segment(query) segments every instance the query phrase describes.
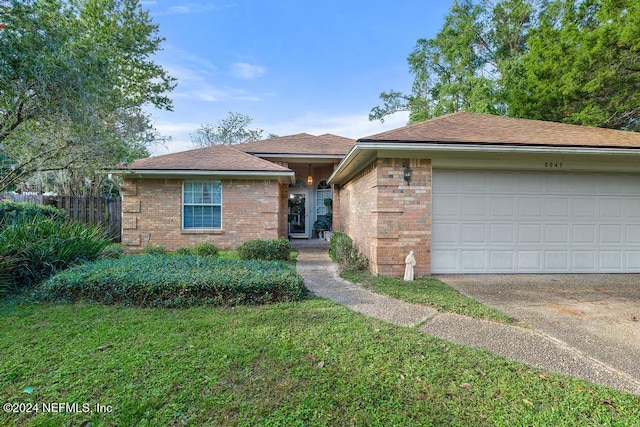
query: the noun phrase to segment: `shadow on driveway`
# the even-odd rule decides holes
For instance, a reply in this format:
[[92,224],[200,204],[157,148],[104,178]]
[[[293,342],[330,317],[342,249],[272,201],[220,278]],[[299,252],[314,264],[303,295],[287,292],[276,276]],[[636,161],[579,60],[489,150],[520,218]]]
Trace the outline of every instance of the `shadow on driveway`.
[[517,275],[443,275],[438,278],[463,293],[485,304],[496,308],[524,323],[572,346],[585,354],[627,374],[640,381],[640,274],[579,274],[537,275],[521,274]]

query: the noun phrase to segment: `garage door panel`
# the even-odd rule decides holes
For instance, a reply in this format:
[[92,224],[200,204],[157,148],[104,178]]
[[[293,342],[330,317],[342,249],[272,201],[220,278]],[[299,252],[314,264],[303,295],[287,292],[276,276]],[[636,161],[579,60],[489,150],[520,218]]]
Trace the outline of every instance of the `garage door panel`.
[[569,229],[568,225],[564,224],[549,224],[545,226],[545,236],[544,243],[555,245],[559,244],[562,245],[568,245],[570,237]]
[[470,193],[473,192],[486,192],[489,187],[488,183],[489,177],[488,175],[481,172],[462,172],[460,182],[462,191]]
[[454,217],[458,217],[458,202],[460,197],[455,195],[450,196],[448,195],[443,195],[438,198],[438,203],[433,205],[432,216],[433,214],[433,219],[438,219],[442,218],[445,219]]
[[432,269],[435,271],[449,272],[453,272],[460,271],[460,268],[458,264],[459,256],[459,251],[455,250],[442,250],[432,254]]
[[524,251],[517,251],[517,271],[538,272],[542,271],[542,251],[538,250],[526,250]]
[[570,215],[569,208],[569,200],[565,198],[559,197],[551,197],[546,200],[546,205],[545,205],[547,217],[553,217],[559,219],[568,219]]
[[503,217],[513,219],[515,210],[515,205],[516,201],[515,197],[495,196],[490,196],[490,214],[492,218]]
[[628,199],[626,199],[625,204],[625,212],[627,217],[629,218],[640,219],[640,199],[632,198]]
[[462,199],[462,217],[469,219],[486,219],[488,215],[487,214],[487,200],[486,196],[467,196]]
[[571,173],[551,172],[440,171],[436,169],[433,173],[432,203],[433,209],[432,248],[432,269],[433,273],[547,272],[640,272],[640,175]]
[[596,245],[596,228],[595,224],[579,224],[577,225],[573,225],[572,230],[572,243],[580,245]]
[[577,272],[582,272],[586,271],[591,272],[596,270],[595,255],[595,251],[587,250],[576,250],[572,252],[572,258],[573,270]]
[[618,224],[599,224],[598,239],[598,244],[603,245],[616,245],[620,246],[624,244],[623,233],[623,229],[622,225]]
[[432,233],[432,245],[457,245],[460,240],[458,236],[458,232],[460,225],[457,223],[440,223],[438,229],[438,233]]
[[482,245],[486,244],[487,239],[486,232],[486,224],[482,223],[466,223],[461,225],[459,242],[460,241],[462,245]]
[[618,198],[605,198],[600,200],[600,217],[603,219],[614,219],[618,220],[622,218],[623,208],[622,210],[623,203],[622,199]]
[[622,271],[623,265],[623,259],[621,250],[603,250],[599,252],[599,260],[598,271],[606,271],[617,272]]
[[626,243],[629,244],[636,245],[640,244],[640,224],[636,225],[627,225],[626,228],[626,234],[625,232],[626,239]]
[[489,224],[489,244],[492,245],[500,244],[501,245],[515,245],[514,235],[515,236],[515,224]]
[[461,258],[461,267],[463,271],[468,272],[482,272],[486,271],[486,251],[482,250],[460,250]]
[[631,251],[626,251],[625,256],[626,266],[626,270],[639,271],[640,269],[640,250],[636,251],[630,250]]
[[569,259],[569,255],[567,250],[559,250],[557,251],[545,251],[545,271],[556,272],[567,272],[570,270]]
[[572,215],[574,219],[596,219],[596,202],[598,201],[592,198],[581,197],[577,197],[572,200],[573,204]]
[[518,214],[520,218],[543,218],[543,205],[541,196],[535,196],[533,197],[518,197]]
[[520,224],[518,227],[518,239],[517,243],[521,245],[541,244],[543,240],[542,237],[542,224]]
[[492,271],[500,271],[509,272],[513,271],[514,267],[514,255],[512,250],[505,250],[503,251],[497,250],[489,252],[489,269]]

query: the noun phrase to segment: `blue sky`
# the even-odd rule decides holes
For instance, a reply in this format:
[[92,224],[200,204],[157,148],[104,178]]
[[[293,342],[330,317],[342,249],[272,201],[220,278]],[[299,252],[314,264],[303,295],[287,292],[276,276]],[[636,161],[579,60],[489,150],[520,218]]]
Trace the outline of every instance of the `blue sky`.
[[312,2],[291,0],[223,0],[203,1],[147,0],[142,2],[160,28],[160,33],[166,40],[155,60],[178,79],[178,85],[171,95],[174,101],[174,112],[153,111],[154,124],[161,133],[173,137],[166,147],[158,146],[152,149],[154,156],[191,148],[190,135],[202,124],[216,124],[231,111],[247,114],[254,119],[253,126],[280,135],[304,132],[315,134],[331,133],[354,138],[362,137],[406,124],[408,115],[400,113],[382,123],[368,121],[368,113],[378,102],[380,92],[393,89],[409,92],[412,81],[406,59],[419,38],[431,38],[437,33],[453,0],[342,1],[330,0]]

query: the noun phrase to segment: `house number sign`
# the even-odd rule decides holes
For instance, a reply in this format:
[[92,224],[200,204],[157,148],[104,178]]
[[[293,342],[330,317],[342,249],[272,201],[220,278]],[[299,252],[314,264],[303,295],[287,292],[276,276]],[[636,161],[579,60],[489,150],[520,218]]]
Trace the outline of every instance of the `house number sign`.
[[545,168],[561,168],[563,167],[563,163],[561,162],[544,162]]

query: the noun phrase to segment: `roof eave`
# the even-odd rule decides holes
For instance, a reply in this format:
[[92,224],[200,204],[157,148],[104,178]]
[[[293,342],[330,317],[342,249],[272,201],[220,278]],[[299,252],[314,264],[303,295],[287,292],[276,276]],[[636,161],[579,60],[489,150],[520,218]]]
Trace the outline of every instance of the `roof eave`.
[[107,171],[106,173],[132,178],[161,178],[188,179],[208,177],[222,179],[247,179],[251,180],[260,179],[277,180],[283,183],[295,183],[295,173],[292,171],[234,171],[222,170],[218,171],[206,170],[163,170],[141,169],[122,169],[118,170]]
[[595,147],[585,146],[543,146],[521,145],[484,144],[417,142],[405,142],[358,140],[352,149],[337,167],[333,174],[329,177],[328,182],[336,184],[341,184],[349,180],[384,152],[384,156],[399,152],[420,154],[447,153],[485,153],[504,154],[508,153],[523,154],[542,154],[597,155],[603,155],[640,156],[640,147],[634,148]]

